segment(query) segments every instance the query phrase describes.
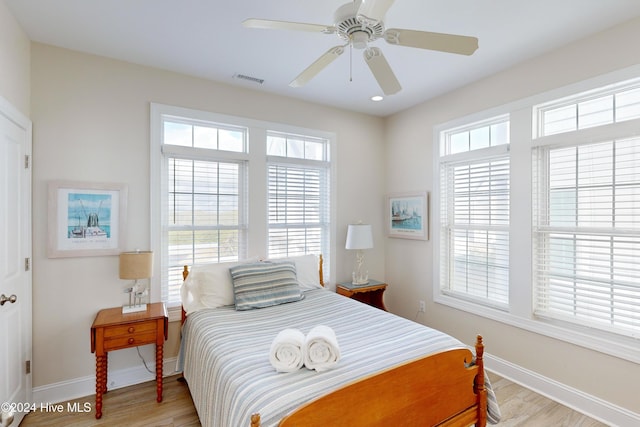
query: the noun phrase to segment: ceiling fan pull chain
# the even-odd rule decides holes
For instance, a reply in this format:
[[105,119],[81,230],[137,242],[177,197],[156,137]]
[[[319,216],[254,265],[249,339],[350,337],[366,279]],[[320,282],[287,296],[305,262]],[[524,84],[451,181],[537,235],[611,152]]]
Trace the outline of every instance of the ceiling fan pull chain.
[[352,43],[349,43],[350,50],[349,48],[350,53],[349,68],[350,68],[349,73],[349,81],[352,82],[352,74],[353,52],[353,48]]

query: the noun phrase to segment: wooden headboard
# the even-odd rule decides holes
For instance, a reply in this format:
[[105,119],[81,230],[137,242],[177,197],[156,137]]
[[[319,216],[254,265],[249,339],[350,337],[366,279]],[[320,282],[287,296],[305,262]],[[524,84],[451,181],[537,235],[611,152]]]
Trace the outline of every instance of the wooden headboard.
[[[319,282],[322,287],[324,287],[323,266],[323,257],[321,253],[319,256],[318,270],[319,278]],[[189,266],[184,264],[183,271],[183,281],[187,279],[189,272]],[[187,316],[185,311],[182,306],[181,315],[181,325],[185,321]]]

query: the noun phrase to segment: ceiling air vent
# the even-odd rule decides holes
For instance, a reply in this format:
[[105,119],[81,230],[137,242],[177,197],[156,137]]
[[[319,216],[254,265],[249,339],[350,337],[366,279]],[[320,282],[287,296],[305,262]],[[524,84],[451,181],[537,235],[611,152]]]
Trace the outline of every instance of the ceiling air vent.
[[251,82],[259,84],[263,84],[264,80],[259,78],[246,75],[242,74],[234,74],[234,78]]

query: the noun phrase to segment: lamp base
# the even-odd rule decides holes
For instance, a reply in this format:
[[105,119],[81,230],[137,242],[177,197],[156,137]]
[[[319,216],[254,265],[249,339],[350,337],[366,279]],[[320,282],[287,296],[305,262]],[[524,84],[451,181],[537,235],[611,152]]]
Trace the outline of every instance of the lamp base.
[[[359,267],[358,272],[353,272],[352,275],[352,285],[359,285],[359,286],[368,284],[369,282],[368,272],[367,270],[367,274],[362,274],[361,269]],[[361,265],[357,266],[361,267]]]
[[146,311],[147,309],[147,304],[140,304],[136,305],[131,305],[123,306],[122,309],[122,313],[124,314],[137,312]]

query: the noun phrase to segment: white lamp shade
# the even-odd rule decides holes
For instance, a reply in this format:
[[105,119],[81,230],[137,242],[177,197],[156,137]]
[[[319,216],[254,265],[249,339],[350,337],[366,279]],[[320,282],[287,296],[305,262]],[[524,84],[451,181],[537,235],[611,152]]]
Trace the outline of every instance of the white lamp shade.
[[349,224],[348,229],[345,248],[352,250],[357,250],[373,248],[373,244],[372,227],[370,224]]
[[120,279],[133,279],[133,280],[149,278],[152,276],[153,262],[153,251],[137,251],[135,252],[125,252],[120,254],[119,263],[119,275]]

